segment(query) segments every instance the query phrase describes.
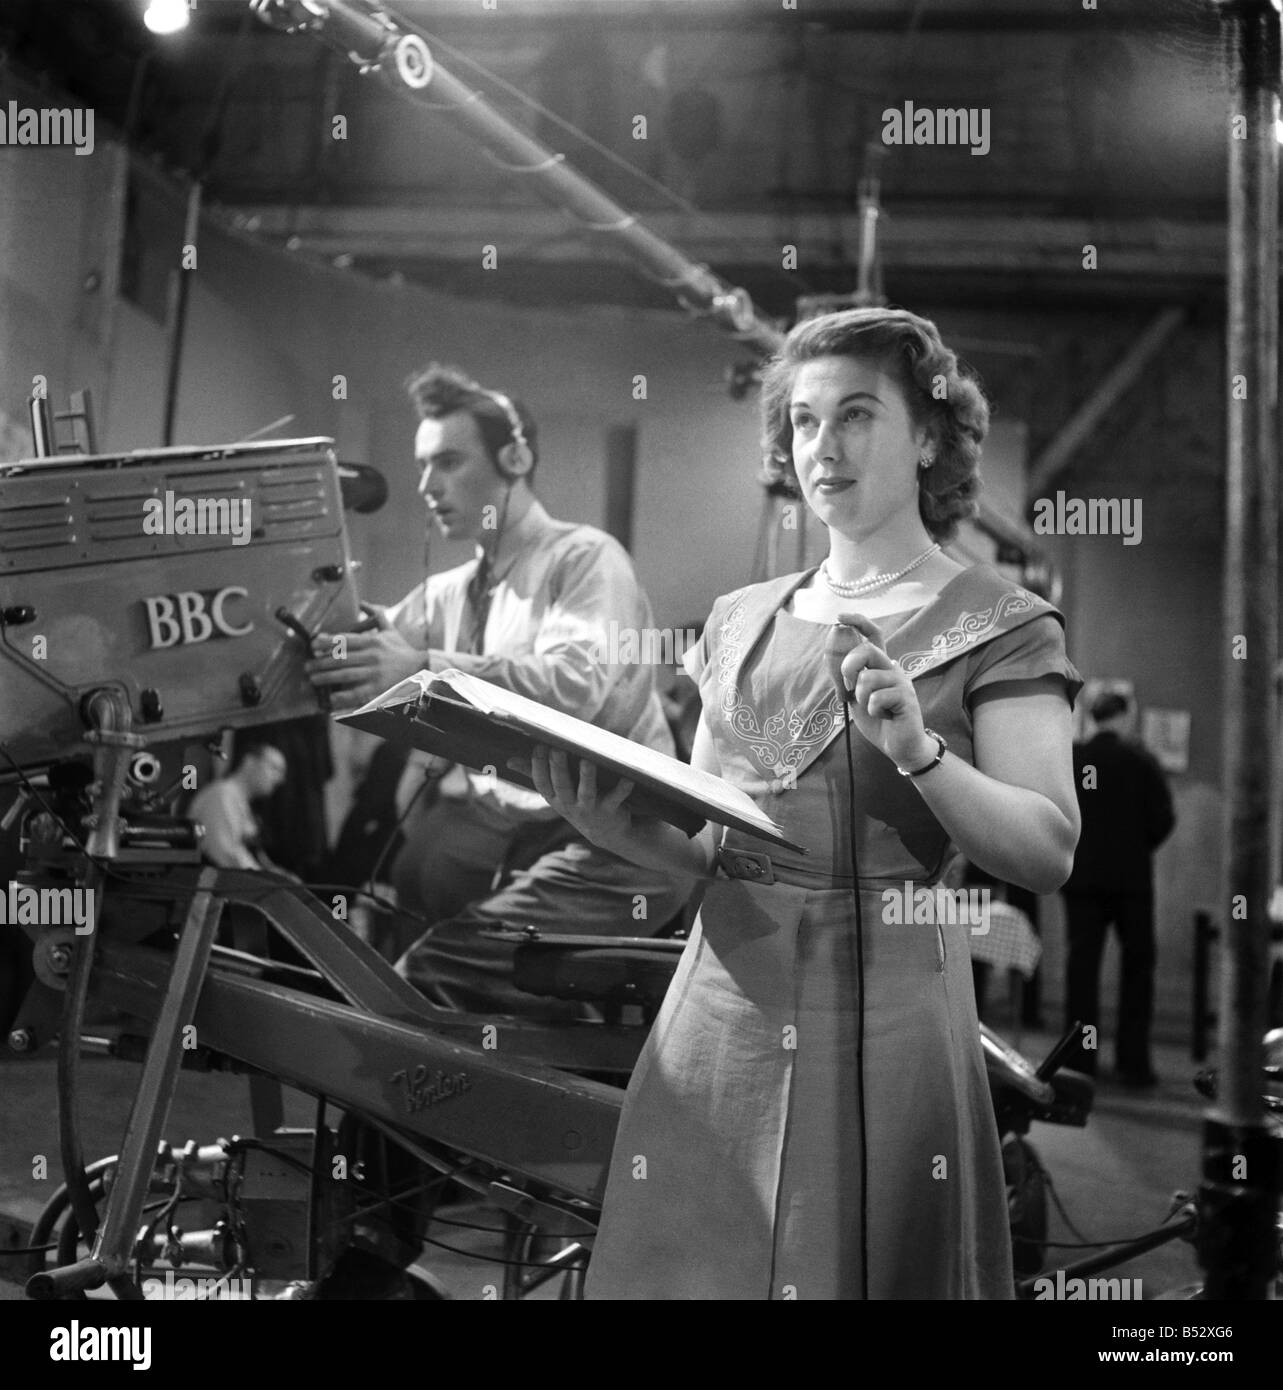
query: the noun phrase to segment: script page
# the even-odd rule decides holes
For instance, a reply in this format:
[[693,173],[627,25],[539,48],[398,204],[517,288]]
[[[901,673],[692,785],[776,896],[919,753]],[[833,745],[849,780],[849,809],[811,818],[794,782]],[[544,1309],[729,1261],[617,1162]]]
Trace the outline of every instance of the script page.
[[439,673],[419,672],[380,695],[353,713],[353,717],[436,692],[449,692],[490,717],[517,726],[529,734],[544,734],[557,745],[570,744],[587,760],[600,762],[661,786],[693,796],[710,808],[709,820],[719,821],[716,812],[729,814],[778,836],[779,826],[759,809],[749,796],[720,777],[695,769],[675,758],[453,668]]

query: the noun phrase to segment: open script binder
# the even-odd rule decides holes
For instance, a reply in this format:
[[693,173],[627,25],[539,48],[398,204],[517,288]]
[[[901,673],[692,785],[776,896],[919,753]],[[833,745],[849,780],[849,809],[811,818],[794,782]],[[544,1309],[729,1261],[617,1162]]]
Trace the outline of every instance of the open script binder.
[[761,811],[747,794],[719,777],[695,769],[677,759],[455,669],[439,673],[419,672],[352,712],[335,716],[341,722],[393,741],[403,743],[531,790],[531,777],[506,765],[513,758],[529,761],[533,747],[540,743],[589,760],[599,767],[598,787],[604,793],[625,777],[636,783],[627,803],[637,814],[657,816],[693,836],[706,821],[737,829],[801,853],[806,851],[783,836],[778,825]]

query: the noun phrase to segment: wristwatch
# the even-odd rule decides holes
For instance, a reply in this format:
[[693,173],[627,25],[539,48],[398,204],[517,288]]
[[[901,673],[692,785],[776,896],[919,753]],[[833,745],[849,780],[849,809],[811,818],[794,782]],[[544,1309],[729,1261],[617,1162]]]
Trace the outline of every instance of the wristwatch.
[[935,757],[922,767],[912,770],[896,766],[897,770],[902,776],[915,778],[923,775],[940,764],[948,746],[944,737],[932,729],[924,727],[924,733],[929,737],[935,740],[938,746],[938,750]]

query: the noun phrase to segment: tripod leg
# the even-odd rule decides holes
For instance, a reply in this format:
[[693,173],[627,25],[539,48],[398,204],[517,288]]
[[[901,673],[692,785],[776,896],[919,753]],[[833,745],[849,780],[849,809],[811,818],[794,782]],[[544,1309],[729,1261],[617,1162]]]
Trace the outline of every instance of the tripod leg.
[[168,988],[152,1034],[116,1168],[116,1178],[107,1201],[92,1255],[108,1278],[126,1273],[140,1226],[156,1154],[172,1100],[181,1060],[184,1027],[190,1023],[201,989],[224,901],[208,890],[213,871],[202,871],[183,926]]

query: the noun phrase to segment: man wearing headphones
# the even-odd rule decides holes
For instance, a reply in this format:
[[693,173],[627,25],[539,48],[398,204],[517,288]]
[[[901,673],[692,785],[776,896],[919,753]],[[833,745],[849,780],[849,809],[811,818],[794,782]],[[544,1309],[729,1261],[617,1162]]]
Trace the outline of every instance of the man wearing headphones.
[[[624,547],[597,528],[553,520],[530,487],[538,461],[534,422],[518,402],[474,383],[456,369],[433,364],[408,384],[421,419],[414,442],[429,519],[449,539],[475,541],[477,558],[426,580],[390,609],[374,609],[378,631],[347,636],[347,659],[333,658],[328,635],[319,635],[308,669],[316,686],[330,689],[333,709],[352,709],[418,670],[459,669],[670,754],[674,747],[649,665],[606,665],[610,624],[638,630],[651,626],[650,608]],[[678,911],[693,886],[689,880],[639,869],[588,844],[535,793],[458,767],[446,771],[412,763],[413,801],[403,822],[404,845],[391,870],[400,905],[432,925],[416,940],[403,942],[397,970],[434,1002],[446,1007],[557,1019],[580,1016],[578,1008],[525,995],[512,984],[512,946],[482,934],[499,926],[582,933],[642,935],[657,931]]]

